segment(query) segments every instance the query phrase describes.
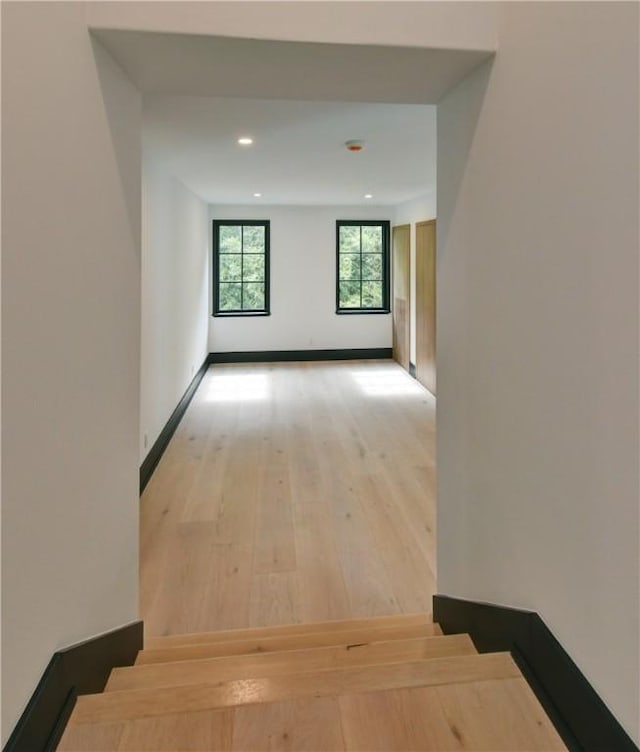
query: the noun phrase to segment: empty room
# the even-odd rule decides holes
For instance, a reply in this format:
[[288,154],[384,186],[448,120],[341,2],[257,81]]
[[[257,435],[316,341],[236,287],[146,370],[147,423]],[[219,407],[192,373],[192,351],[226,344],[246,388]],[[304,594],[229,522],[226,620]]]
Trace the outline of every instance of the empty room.
[[[418,224],[435,218],[435,108],[431,106],[147,96],[143,116],[143,288],[141,462],[145,461],[170,414],[157,399],[195,367],[202,379],[186,415],[144,491],[141,501],[141,609],[147,636],[188,632],[430,611],[435,587],[435,397],[408,373],[416,372],[414,311],[411,317],[411,241],[398,251],[398,230],[410,241]],[[406,269],[396,262],[403,250]]]
[[3,213],[2,306],[2,736],[5,752],[142,750],[637,750],[638,732],[638,221],[638,3],[332,2],[4,2],[2,3]]

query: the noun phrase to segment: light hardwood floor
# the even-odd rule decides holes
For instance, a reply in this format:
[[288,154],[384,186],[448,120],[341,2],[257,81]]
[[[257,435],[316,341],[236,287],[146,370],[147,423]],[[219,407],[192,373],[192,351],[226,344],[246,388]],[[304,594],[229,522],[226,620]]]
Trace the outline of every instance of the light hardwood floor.
[[435,586],[435,402],[432,396],[391,360],[211,366],[141,500],[141,612],[147,636],[429,611]]
[[[267,703],[258,702],[210,710],[139,717],[129,721],[101,722],[88,725],[77,722],[68,727],[59,749],[65,752],[138,752],[163,750],[241,752],[290,752],[297,750],[320,752],[407,752],[411,750],[425,752],[549,752],[566,749],[523,678],[509,675],[509,656],[505,660],[507,671],[497,671],[509,678],[486,678],[460,683],[413,686],[355,693],[347,690],[325,696],[275,700]],[[382,670],[395,672],[396,666],[387,666]]]

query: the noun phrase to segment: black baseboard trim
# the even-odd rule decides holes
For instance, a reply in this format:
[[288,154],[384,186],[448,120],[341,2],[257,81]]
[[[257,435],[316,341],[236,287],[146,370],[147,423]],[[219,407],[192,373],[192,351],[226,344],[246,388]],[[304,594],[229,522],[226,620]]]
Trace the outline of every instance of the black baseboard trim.
[[209,363],[215,364],[234,363],[278,362],[307,361],[345,360],[366,359],[388,359],[392,357],[392,348],[368,348],[366,349],[320,349],[273,351],[223,352],[213,352],[209,354]]
[[207,356],[186,390],[140,467],[140,494],[142,494],[174,433],[189,405],[208,367],[210,360]]
[[409,373],[413,378],[417,378],[416,375],[416,365],[410,361],[409,366]]
[[143,646],[143,621],[138,621],[54,653],[41,679],[4,748],[4,752],[54,752],[61,738],[78,695],[101,692],[113,667],[132,665]]
[[436,594],[433,599],[433,616],[445,634],[469,633],[479,652],[510,651],[570,752],[639,752],[637,747],[551,632],[537,613],[490,604],[464,600]]

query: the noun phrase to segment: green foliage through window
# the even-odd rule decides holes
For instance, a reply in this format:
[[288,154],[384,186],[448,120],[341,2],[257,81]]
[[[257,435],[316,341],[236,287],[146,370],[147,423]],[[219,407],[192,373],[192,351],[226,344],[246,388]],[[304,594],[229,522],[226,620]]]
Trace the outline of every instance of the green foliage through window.
[[389,312],[389,237],[390,227],[388,221],[348,221],[338,220],[337,225],[337,312]]
[[214,276],[214,315],[269,314],[269,221],[245,220],[214,220],[213,226]]

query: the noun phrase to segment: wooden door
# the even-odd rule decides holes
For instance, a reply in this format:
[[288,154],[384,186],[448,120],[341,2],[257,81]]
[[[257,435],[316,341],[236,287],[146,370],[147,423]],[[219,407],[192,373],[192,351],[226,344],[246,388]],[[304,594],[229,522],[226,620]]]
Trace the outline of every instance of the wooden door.
[[410,225],[394,226],[392,247],[393,259],[393,357],[400,365],[408,371],[410,362]]
[[416,224],[416,377],[431,393],[436,394],[436,247],[435,220]]

